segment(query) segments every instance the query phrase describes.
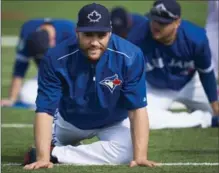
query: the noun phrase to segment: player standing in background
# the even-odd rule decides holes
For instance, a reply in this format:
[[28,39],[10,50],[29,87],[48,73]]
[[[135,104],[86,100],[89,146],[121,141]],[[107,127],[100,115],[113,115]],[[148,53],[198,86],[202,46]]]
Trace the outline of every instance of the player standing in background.
[[[171,128],[194,127],[196,126],[207,127],[218,125],[218,117],[212,118],[212,115],[219,116],[219,106],[216,87],[216,83],[208,40],[204,29],[186,20],[181,20],[181,5],[174,0],[156,0],[148,16],[150,20],[138,27],[138,35],[128,39],[141,48],[145,56],[147,63],[147,86],[148,90],[147,94],[148,100],[148,109],[151,128],[155,129],[160,128]],[[173,113],[167,110],[174,100],[184,103],[192,112]]]
[[208,36],[210,47],[211,48],[212,60],[214,67],[215,75],[218,81],[218,68],[219,64],[218,60],[219,56],[218,58],[219,45],[218,42],[219,37],[218,33],[219,25],[218,27],[219,17],[219,1],[217,0],[209,0],[208,3],[208,13],[206,25],[207,36]]
[[145,16],[139,14],[133,13],[128,13],[128,12],[125,8],[121,7],[116,7],[111,10],[111,18],[113,30],[111,31],[115,34],[119,35],[120,37],[127,38],[135,36],[139,34],[140,33],[136,33],[138,27],[147,20]]
[[21,101],[26,104],[31,105],[35,108],[35,102],[37,94],[37,89],[38,87],[36,78],[26,81],[22,87],[23,80],[28,69],[31,58],[33,59],[37,67],[39,66],[41,59],[44,54],[49,48],[54,47],[58,43],[72,36],[75,36],[75,27],[73,22],[69,20],[61,19],[52,19],[46,18],[44,19],[35,19],[25,22],[22,26],[20,34],[19,42],[16,49],[16,54],[12,80],[9,93],[9,98],[1,100],[1,106],[12,106],[17,101],[19,96]]
[[[148,148],[149,130],[148,117],[146,108],[147,102],[146,94],[145,71],[145,65],[143,53],[139,48],[127,41],[115,35],[110,35],[112,30],[110,16],[108,9],[101,5],[93,3],[85,6],[78,12],[77,34],[77,38],[71,38],[58,45],[54,49],[50,49],[43,59],[39,71],[39,86],[36,104],[37,105],[35,121],[35,137],[36,151],[33,147],[27,155],[24,168],[28,169],[51,168],[53,165],[50,160],[54,161],[54,157],[60,163],[67,163],[89,165],[118,164],[125,164],[130,163],[130,167],[137,166],[155,166],[154,162],[148,160],[147,153]],[[72,146],[82,140],[94,137],[95,136],[99,137],[99,141],[86,145]],[[52,125],[54,113],[55,124],[53,131],[53,141],[52,138]],[[50,151],[51,139],[55,147]],[[50,152],[53,158],[50,158]]]

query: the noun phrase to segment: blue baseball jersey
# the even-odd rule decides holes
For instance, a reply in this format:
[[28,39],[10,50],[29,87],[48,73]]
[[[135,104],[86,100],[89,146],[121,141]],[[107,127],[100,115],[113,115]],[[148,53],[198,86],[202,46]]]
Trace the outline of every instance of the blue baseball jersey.
[[81,129],[89,129],[100,128],[125,119],[128,115],[128,111],[147,106],[145,76],[145,65],[143,53],[138,47],[127,41],[117,36],[112,34],[107,48],[97,63],[91,61],[83,54],[78,46],[78,42],[77,38],[71,38],[63,42],[53,49],[50,49],[43,59],[39,69],[38,86],[39,84],[38,94],[36,102],[36,112],[45,112],[53,116],[57,107],[64,120]]
[[179,90],[183,88],[191,79],[194,75],[197,70],[199,72],[200,78],[206,93],[210,102],[217,100],[216,85],[216,80],[213,71],[213,65],[211,62],[211,54],[207,37],[204,29],[186,20],[182,20],[177,32],[177,37],[173,44],[169,45],[165,45],[157,41],[152,38],[152,34],[150,30],[150,25],[148,20],[140,26],[136,27],[137,32],[136,36],[129,37],[128,40],[140,47],[142,50],[146,59],[147,79],[148,82],[155,87],[160,88],[168,88],[174,90]]
[[131,20],[132,23],[130,28],[129,31],[127,38],[127,39],[131,38],[130,39],[134,37],[137,37],[139,34],[139,32],[138,28],[148,20],[145,16],[135,13],[131,13],[133,14],[130,14]]
[[67,38],[74,36],[75,36],[75,26],[73,22],[69,20],[61,19],[52,19],[46,18],[44,19],[36,19],[30,20],[24,23],[22,26],[21,30],[18,44],[16,50],[16,58],[15,62],[13,75],[15,76],[24,77],[25,74],[28,68],[30,59],[32,58],[28,53],[27,49],[25,49],[25,43],[29,35],[37,30],[40,26],[46,22],[50,22],[54,27],[56,32],[56,43],[60,43],[61,42]]

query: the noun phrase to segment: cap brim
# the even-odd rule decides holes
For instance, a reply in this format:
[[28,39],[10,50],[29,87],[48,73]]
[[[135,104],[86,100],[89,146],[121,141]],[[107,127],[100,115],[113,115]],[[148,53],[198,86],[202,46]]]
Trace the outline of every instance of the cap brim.
[[175,19],[170,19],[169,17],[169,19],[159,16],[148,14],[147,17],[151,20],[153,20],[160,23],[165,24],[169,24],[175,21]]
[[111,32],[112,30],[112,28],[110,27],[78,27],[77,26],[76,31],[81,32]]

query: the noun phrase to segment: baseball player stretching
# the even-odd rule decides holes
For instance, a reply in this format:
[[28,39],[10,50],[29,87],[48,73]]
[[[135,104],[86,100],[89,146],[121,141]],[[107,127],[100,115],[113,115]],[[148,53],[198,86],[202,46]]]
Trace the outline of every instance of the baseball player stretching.
[[[147,92],[150,127],[154,129],[165,128],[173,128],[194,127],[198,126],[203,127],[218,126],[218,117],[215,115],[219,115],[219,106],[216,88],[216,80],[211,59],[211,54],[207,37],[204,29],[186,20],[181,20],[181,6],[174,0],[157,0],[154,4],[148,16],[149,20],[147,21],[138,28],[138,33],[141,33],[137,37],[129,38],[129,40],[141,48],[147,60],[147,79]],[[173,113],[167,110],[171,104],[175,100],[183,103],[190,109],[191,113],[184,112],[178,113]]]
[[[60,163],[66,163],[90,165],[117,164],[125,164],[130,163],[130,167],[139,165],[148,166],[155,166],[154,162],[148,160],[147,155],[148,146],[149,128],[148,117],[146,108],[147,102],[146,96],[144,56],[140,49],[127,41],[111,34],[111,25],[109,12],[104,6],[94,3],[85,6],[79,11],[77,27],[77,39],[73,38],[67,40],[48,52],[43,59],[39,73],[39,86],[38,95],[36,103],[35,134],[36,156],[33,160],[35,149],[33,148],[28,152],[25,169],[49,168],[53,166],[52,161],[56,160]],[[86,145],[73,146],[82,140],[94,137],[95,136],[99,137],[99,141]],[[52,123],[54,118],[55,122],[52,136]],[[50,150],[51,139],[55,146]]]
[[27,21],[23,24],[21,28],[19,41],[16,50],[16,54],[13,71],[13,75],[10,87],[9,97],[1,100],[1,106],[13,106],[17,100],[19,100],[26,104],[31,105],[29,106],[35,107],[35,102],[37,95],[37,90],[38,86],[36,77],[32,79],[26,81],[22,84],[25,76],[30,64],[30,61],[33,59],[38,69],[41,59],[44,54],[48,49],[53,47],[57,44],[70,37],[75,36],[75,25],[72,21],[63,19],[57,19],[43,18],[41,19],[32,19]]

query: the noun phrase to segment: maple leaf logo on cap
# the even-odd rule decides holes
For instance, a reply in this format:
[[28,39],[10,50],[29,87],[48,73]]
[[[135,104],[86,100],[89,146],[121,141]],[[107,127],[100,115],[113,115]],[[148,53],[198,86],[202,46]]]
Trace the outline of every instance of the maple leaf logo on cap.
[[93,12],[89,13],[87,17],[90,21],[91,22],[95,22],[93,23],[98,22],[100,22],[98,21],[102,18],[101,14],[94,10]]

